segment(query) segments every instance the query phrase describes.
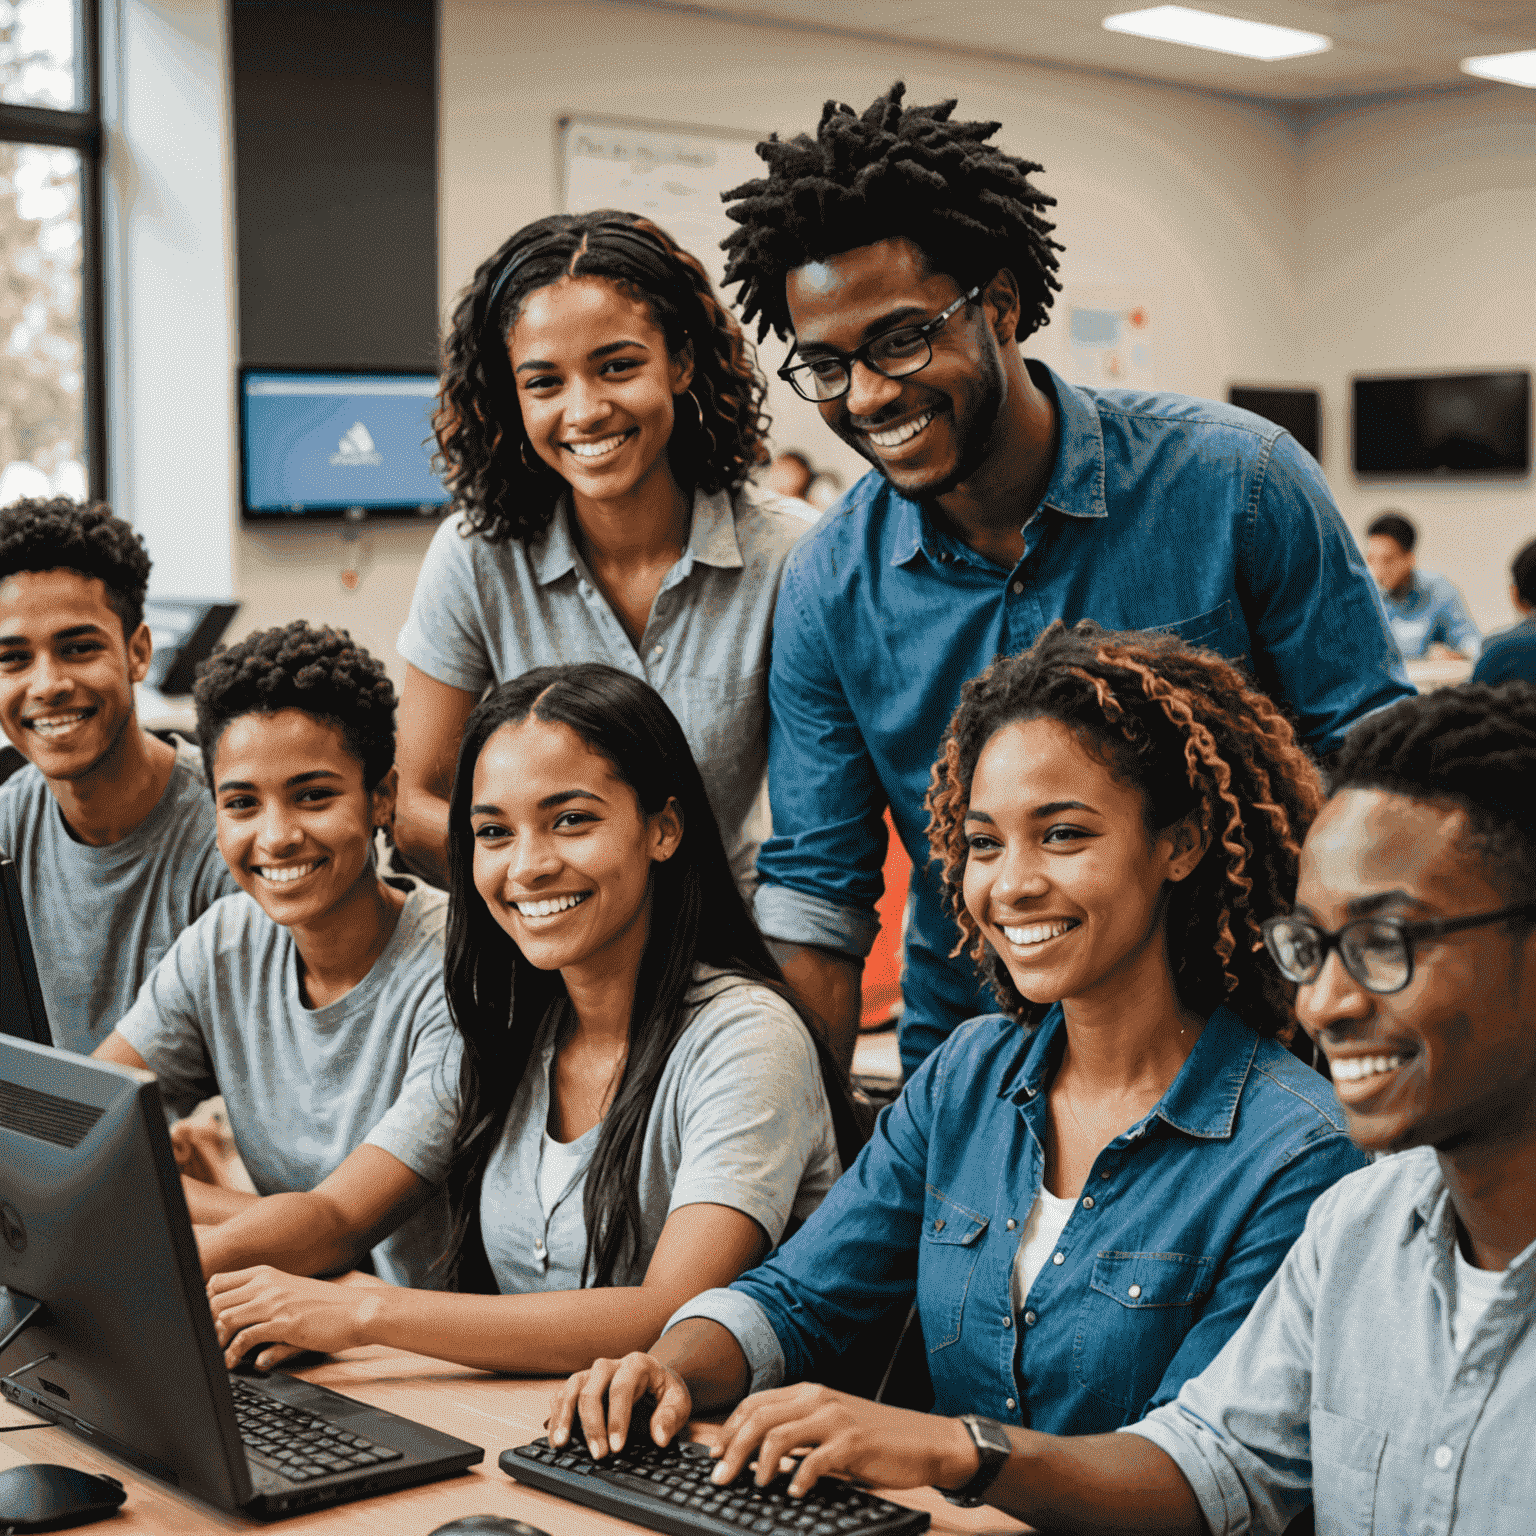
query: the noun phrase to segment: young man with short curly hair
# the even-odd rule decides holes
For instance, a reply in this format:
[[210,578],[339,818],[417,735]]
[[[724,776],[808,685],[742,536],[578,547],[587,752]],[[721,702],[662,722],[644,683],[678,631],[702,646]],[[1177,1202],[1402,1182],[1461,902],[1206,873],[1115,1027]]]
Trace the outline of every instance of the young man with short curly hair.
[[206,1275],[267,1261],[296,1274],[335,1273],[371,1258],[381,1278],[424,1289],[442,1282],[434,1263],[448,1245],[448,1212],[441,1194],[453,1132],[458,1046],[442,985],[448,896],[409,877],[381,877],[374,856],[374,834],[392,821],[396,794],[394,689],[381,663],[339,631],[298,622],[250,635],[205,663],[194,689],[199,731],[216,809],[219,849],[240,888],[183,933],[96,1055],[156,1073],[167,1104],[180,1111],[215,1093],[224,1096],[234,1140],[259,1197],[183,1178]]
[[130,1007],[139,987],[177,935],[214,901],[235,888],[215,846],[213,816],[195,747],[162,741],[137,724],[133,687],[148,671],[153,645],[142,611],[151,562],[138,535],[105,505],[59,498],[22,500],[0,510],[0,727],[29,762],[0,789],[0,847],[16,861],[53,1043],[88,1054]]
[[965,682],[1001,655],[1024,651],[1052,620],[1092,618],[1110,630],[1160,629],[1249,664],[1263,689],[1287,708],[1312,751],[1333,751],[1351,722],[1409,692],[1373,586],[1317,466],[1281,428],[1232,407],[1169,394],[1077,388],[1019,349],[1046,321],[1058,282],[1047,198],[1028,179],[1041,168],[987,143],[1000,125],[954,119],[955,102],[906,109],[899,84],[861,114],[829,101],[816,133],[759,145],[769,175],[734,190],[725,284],[739,284],[743,318],[795,342],[781,375],[818,406],[826,425],[876,467],[790,555],[776,612],[770,685],[769,775],[774,834],[760,852],[756,914],[764,934],[797,948],[783,959],[786,973],[851,1050],[860,965],[876,934],[887,807],[915,866],[906,932],[901,1051],[908,1074],[964,1018],[987,1010],[970,961],[952,956],[957,934],[926,861],[924,795],[937,745]]

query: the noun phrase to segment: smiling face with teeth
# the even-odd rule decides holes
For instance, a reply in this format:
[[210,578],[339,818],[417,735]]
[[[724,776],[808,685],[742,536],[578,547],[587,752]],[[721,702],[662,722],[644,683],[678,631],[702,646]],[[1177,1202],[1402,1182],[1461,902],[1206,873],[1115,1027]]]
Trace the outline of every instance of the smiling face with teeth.
[[490,735],[475,763],[470,818],[474,842],[472,879],[493,917],[535,968],[561,971],[569,986],[626,984],[632,992],[647,937],[651,867],[675,854],[684,830],[675,800],[652,817],[643,814],[634,790],[617,773],[612,763],[566,725],[529,716]]
[[1063,1001],[1070,1017],[1087,1008],[1123,1009],[1126,999],[1160,999],[1172,1018],[1179,1014],[1165,937],[1166,890],[1196,868],[1204,848],[1182,823],[1160,834],[1148,833],[1143,794],[1123,782],[1060,721],[1039,718],[1005,725],[989,739],[976,761],[965,820],[967,853],[963,882],[964,903],[1024,997],[1036,1003]]
[[[1317,981],[1297,988],[1297,1019],[1325,1053],[1355,1141],[1368,1151],[1394,1151],[1425,1144],[1447,1151],[1509,1139],[1512,1128],[1527,1128],[1536,1092],[1536,930],[1498,924],[1414,944],[1412,979],[1401,991],[1385,995],[1368,992],[1331,953]],[[1365,915],[1423,921],[1497,910],[1516,898],[1497,884],[1468,833],[1466,812],[1455,804],[1417,801],[1382,790],[1350,788],[1332,797],[1314,824],[1302,848],[1296,911],[1330,932]]]
[[576,276],[534,291],[524,302],[507,341],[525,433],[536,454],[571,486],[578,514],[586,503],[611,503],[656,492],[678,494],[666,451],[675,417],[674,398],[687,389],[694,373],[688,356],[669,356],[666,338],[647,305],[605,278]]
[[395,772],[392,768],[374,792],[365,788],[363,763],[347,748],[340,726],[290,707],[270,714],[246,714],[231,721],[218,738],[213,760],[218,848],[234,876],[273,921],[304,934],[322,935],[349,922],[357,910],[379,900],[379,882],[370,857],[374,829],[388,823],[394,806]]
[[52,781],[80,782],[103,768],[134,722],[133,685],[146,675],[153,649],[147,624],[127,638],[101,579],[66,570],[15,573],[0,580],[0,719],[8,739]]

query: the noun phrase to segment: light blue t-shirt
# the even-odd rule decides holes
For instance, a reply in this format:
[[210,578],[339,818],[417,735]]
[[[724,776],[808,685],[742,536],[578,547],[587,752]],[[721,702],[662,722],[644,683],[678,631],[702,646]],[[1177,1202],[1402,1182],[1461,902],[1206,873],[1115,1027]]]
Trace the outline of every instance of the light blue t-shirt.
[[[236,1146],[258,1193],[312,1190],[363,1142],[383,1148],[432,1186],[446,1176],[455,1118],[460,1041],[449,1017],[443,982],[447,895],[407,878],[389,882],[409,891],[394,932],[367,975],[345,996],[321,1008],[309,1009],[301,998],[293,937],[244,892],[219,901],[177,940],[117,1029],[157,1076],[167,1103],[180,1113],[213,1094],[223,1094]],[[432,1265],[446,1247],[450,1226],[446,1199],[441,1191],[372,1251],[378,1275],[396,1284],[432,1289],[442,1283]]]
[[1466,609],[1460,594],[1447,577],[1438,573],[1414,570],[1406,594],[1383,593],[1383,600],[1393,637],[1405,659],[1415,659],[1425,656],[1433,644],[1441,643],[1474,660],[1480,655],[1482,636]]
[[53,1043],[63,1049],[89,1055],[130,1008],[144,981],[179,934],[220,898],[239,889],[216,847],[214,805],[205,784],[202,757],[193,746],[181,740],[168,785],[147,817],[118,842],[101,846],[86,845],[72,834],[42,772],[29,763],[0,788],[0,847],[15,860]]

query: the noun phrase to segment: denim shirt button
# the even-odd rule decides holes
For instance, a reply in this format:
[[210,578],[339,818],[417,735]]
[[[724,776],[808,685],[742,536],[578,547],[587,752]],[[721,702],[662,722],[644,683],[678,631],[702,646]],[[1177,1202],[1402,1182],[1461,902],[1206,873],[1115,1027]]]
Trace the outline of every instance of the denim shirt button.
[[1111,1170],[1105,1169],[1100,1172],[1101,1179],[1108,1180],[1111,1176]]
[[1142,1288],[1137,1284],[1132,1284],[1128,1289],[1128,1294],[1132,1299],[1136,1299],[1140,1297],[1142,1293]]
[[1065,1256],[1063,1252],[1059,1251],[1053,1254],[1052,1263],[1058,1266],[1064,1263]]
[[1012,590],[1015,595],[1021,595],[1024,589],[1023,583],[1019,581],[1015,581],[1012,585]]
[[1037,1319],[1037,1315],[1033,1310],[1027,1311],[1023,1314],[1023,1320],[1026,1326],[1033,1326]]
[[1014,1218],[1008,1218],[1006,1222],[1006,1229],[1010,1231],[1016,1229],[1017,1223]]
[[1005,1330],[1010,1330],[1014,1324],[1011,1315],[1005,1314],[1002,1320],[1002,1325]]
[[1008,1397],[1005,1404],[1007,1409],[1011,1411],[1016,1409],[1017,1405],[1015,1399]]
[[1083,1198],[1082,1204],[1084,1209],[1093,1209],[1095,1204],[1094,1199],[1090,1196]]
[[942,1217],[935,1220],[934,1229],[936,1232],[944,1230],[945,1221]]

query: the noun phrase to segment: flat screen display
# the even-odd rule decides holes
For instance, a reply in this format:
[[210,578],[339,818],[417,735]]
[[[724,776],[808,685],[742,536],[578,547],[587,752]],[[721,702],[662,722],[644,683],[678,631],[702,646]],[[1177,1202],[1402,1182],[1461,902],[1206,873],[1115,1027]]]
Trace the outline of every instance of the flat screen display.
[[1259,386],[1232,386],[1228,393],[1229,403],[1257,414],[1290,432],[1314,459],[1320,459],[1320,396],[1317,390]]
[[439,379],[431,373],[283,371],[245,368],[240,376],[243,509],[247,517],[261,518],[345,516],[350,514],[434,515],[446,507],[450,496],[432,469],[433,443],[430,422]]
[[1526,370],[1434,376],[1353,379],[1353,442],[1355,471],[1360,475],[1437,476],[1520,475],[1530,471],[1531,374]]

